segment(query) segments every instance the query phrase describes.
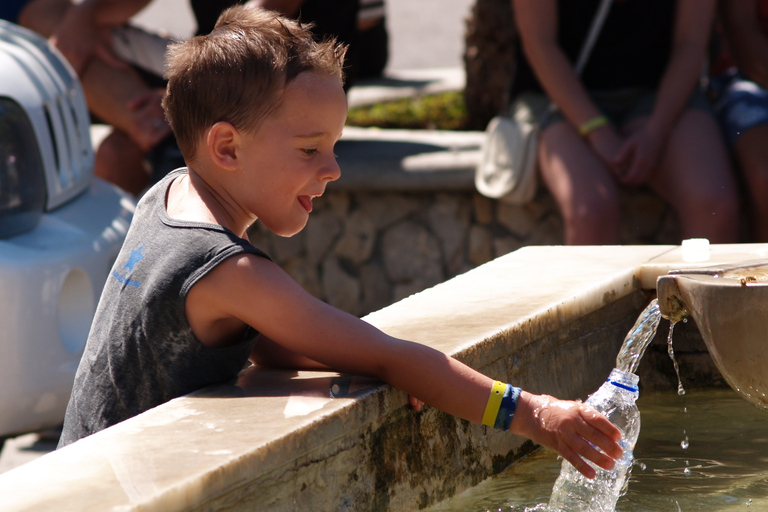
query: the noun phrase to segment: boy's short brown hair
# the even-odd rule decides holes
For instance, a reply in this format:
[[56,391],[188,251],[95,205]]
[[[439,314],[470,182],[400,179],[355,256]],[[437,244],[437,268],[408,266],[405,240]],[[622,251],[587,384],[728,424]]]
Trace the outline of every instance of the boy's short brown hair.
[[343,81],[343,62],[346,48],[333,41],[315,42],[307,26],[280,16],[276,13],[255,7],[234,6],[221,14],[213,31],[208,35],[200,36],[172,45],[168,50],[166,70],[167,90],[163,103],[167,118],[173,130],[182,153],[187,161],[194,157],[197,144],[207,129],[221,121],[230,122],[237,130],[254,131],[263,119],[279,107],[284,87],[303,72],[308,71]]

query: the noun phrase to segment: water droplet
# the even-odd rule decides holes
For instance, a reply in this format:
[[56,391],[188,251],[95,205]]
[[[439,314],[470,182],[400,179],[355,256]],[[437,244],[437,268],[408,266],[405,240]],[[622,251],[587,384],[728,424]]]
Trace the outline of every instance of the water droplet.
[[689,438],[686,436],[684,440],[680,443],[682,449],[686,450],[689,446]]
[[683,471],[684,474],[686,475],[690,475],[690,470],[687,466]]
[[752,503],[752,499],[748,499],[746,505],[746,507],[750,507],[750,506]]

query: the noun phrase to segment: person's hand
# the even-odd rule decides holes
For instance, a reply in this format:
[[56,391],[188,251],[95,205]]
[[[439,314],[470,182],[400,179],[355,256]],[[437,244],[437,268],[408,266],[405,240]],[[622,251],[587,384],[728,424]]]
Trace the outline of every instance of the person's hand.
[[626,171],[621,167],[622,163],[619,158],[621,150],[625,143],[624,138],[618,134],[614,128],[610,125],[606,125],[592,131],[587,137],[588,143],[601,160],[611,171],[618,179]]
[[408,396],[410,406],[411,406],[413,410],[417,411],[417,412],[421,410],[425,404],[424,402],[415,397],[411,395]]
[[134,121],[134,126],[129,135],[142,149],[149,150],[164,138],[170,134],[171,130],[165,119],[164,113],[161,103],[165,90],[161,88],[159,89],[148,89],[135,97],[129,102],[128,107],[135,114]]
[[81,75],[91,58],[99,58],[114,68],[124,68],[128,65],[120,60],[113,52],[111,27],[98,26],[88,9],[75,5],[68,9],[57,29],[52,35],[50,40],[67,59],[77,74]]
[[630,134],[625,141],[619,152],[616,164],[624,172],[618,177],[621,183],[629,185],[638,185],[646,183],[650,180],[657,168],[663,148],[663,143],[660,137],[644,126]]
[[540,444],[554,449],[581,473],[588,478],[595,478],[595,470],[585,461],[588,460],[607,471],[613,469],[616,460],[624,454],[618,442],[621,438],[621,432],[601,414],[594,409],[580,402],[560,400],[546,395],[535,395],[522,391],[510,431],[524,436]]

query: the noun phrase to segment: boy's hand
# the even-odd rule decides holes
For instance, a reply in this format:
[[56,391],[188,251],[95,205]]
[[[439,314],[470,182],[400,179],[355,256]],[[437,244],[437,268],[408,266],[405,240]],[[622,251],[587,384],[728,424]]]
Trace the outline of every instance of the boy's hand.
[[613,469],[616,459],[622,456],[623,452],[618,442],[621,438],[621,432],[601,414],[594,409],[580,402],[559,400],[548,395],[535,395],[522,391],[510,431],[524,436],[540,444],[554,449],[584,475],[589,478],[594,478],[596,471],[583,459],[586,459],[607,470]]

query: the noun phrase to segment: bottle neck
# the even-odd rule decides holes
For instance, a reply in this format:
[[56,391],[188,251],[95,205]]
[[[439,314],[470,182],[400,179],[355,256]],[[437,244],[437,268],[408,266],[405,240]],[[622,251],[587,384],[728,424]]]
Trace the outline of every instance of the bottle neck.
[[628,393],[632,394],[636,399],[639,394],[638,389],[639,377],[635,374],[627,372],[614,368],[610,374],[606,382]]

